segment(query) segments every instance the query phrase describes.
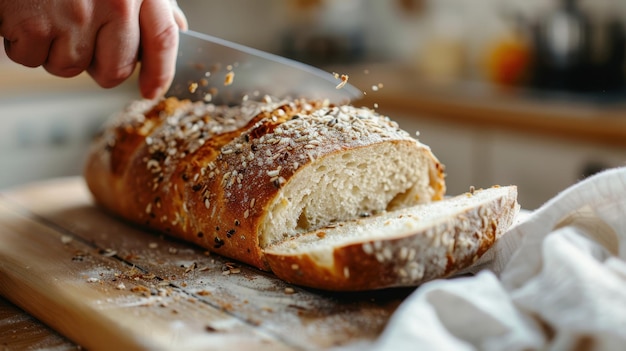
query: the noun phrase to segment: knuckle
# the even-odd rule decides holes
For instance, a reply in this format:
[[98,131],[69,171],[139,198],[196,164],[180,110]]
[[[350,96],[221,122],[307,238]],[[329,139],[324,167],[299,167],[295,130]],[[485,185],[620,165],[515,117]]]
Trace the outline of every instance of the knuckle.
[[172,23],[160,32],[156,33],[151,49],[155,51],[167,51],[171,50],[177,46],[178,42],[178,28],[176,24]]
[[127,0],[109,0],[105,2],[108,7],[108,12],[115,17],[123,19],[130,17],[132,10],[131,2]]
[[75,23],[81,26],[89,24],[91,17],[89,12],[90,10],[85,2],[79,2],[75,1],[69,3],[69,7],[67,10],[67,15],[73,23]]
[[17,40],[27,41],[37,43],[44,41],[53,39],[53,31],[50,24],[35,18],[31,18],[26,20],[21,23],[16,28],[17,33],[16,33],[15,37],[20,38]]
[[49,56],[47,61],[43,66],[48,72],[57,76],[68,78],[73,77],[78,75],[87,69],[90,63],[90,56],[78,54],[68,55],[67,52],[60,52],[57,50],[52,52],[51,56]]
[[15,62],[30,67],[38,67],[44,63],[47,55],[33,55],[33,51],[38,53],[50,44],[54,38],[53,32],[51,26],[48,22],[35,18],[29,18],[23,20],[16,24],[11,26],[2,33],[4,37],[5,52],[10,59]]

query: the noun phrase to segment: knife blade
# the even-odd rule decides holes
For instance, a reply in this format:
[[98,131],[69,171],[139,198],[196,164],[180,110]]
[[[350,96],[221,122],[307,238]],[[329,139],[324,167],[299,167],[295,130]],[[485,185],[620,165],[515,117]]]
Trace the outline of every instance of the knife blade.
[[295,98],[302,97],[312,99],[327,99],[334,104],[343,104],[362,97],[362,92],[348,83],[337,89],[341,82],[336,75],[303,63],[208,35],[188,30],[180,32],[179,48],[174,79],[166,95],[194,101],[203,100],[218,104],[239,104],[245,96],[250,99],[261,98],[266,95],[279,98],[291,97]]

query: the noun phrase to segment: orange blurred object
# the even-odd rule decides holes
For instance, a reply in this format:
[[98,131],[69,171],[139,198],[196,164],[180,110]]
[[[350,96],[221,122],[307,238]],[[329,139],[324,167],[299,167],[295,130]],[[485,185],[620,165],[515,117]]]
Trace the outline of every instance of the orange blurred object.
[[520,35],[511,33],[497,40],[486,53],[486,74],[489,81],[501,85],[510,86],[523,84],[528,76],[532,60],[532,52],[530,44]]

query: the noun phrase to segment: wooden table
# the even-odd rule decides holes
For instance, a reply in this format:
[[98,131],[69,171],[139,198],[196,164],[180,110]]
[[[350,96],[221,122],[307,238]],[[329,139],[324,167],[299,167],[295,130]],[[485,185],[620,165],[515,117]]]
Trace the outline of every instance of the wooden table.
[[[291,286],[269,274],[206,252],[201,248],[154,233],[147,232],[116,219],[94,206],[81,178],[67,178],[34,184],[0,194],[0,294],[8,300],[0,302],[0,348],[20,347],[74,349],[80,346],[91,350],[106,349],[134,350],[145,349],[196,349],[315,350],[355,344],[370,344],[381,333],[392,313],[412,289],[399,289],[360,293],[328,293]],[[50,329],[19,310],[14,304],[47,325]]]

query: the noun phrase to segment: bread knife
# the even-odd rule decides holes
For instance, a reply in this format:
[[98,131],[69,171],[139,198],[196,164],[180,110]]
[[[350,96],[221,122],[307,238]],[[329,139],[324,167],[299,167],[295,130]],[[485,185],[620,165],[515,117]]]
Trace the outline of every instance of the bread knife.
[[327,99],[334,104],[343,104],[362,97],[362,91],[347,83],[343,84],[340,76],[322,70],[300,62],[201,33],[189,31],[180,31],[179,48],[174,79],[165,97],[175,97],[197,101],[202,100],[218,104],[239,104],[244,99],[261,99],[267,95],[278,98],[290,98]]

